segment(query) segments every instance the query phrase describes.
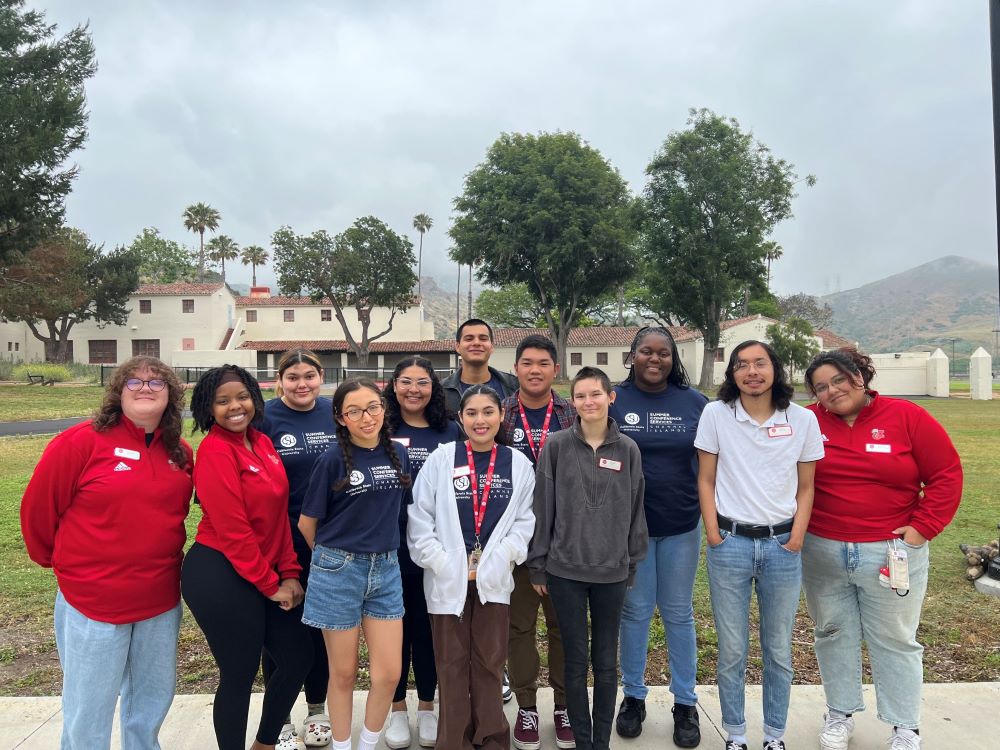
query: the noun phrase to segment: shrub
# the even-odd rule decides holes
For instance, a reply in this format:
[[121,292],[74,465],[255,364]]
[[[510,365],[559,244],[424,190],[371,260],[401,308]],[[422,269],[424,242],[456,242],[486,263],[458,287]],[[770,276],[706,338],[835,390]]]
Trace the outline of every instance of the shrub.
[[24,363],[16,366],[13,370],[12,379],[16,381],[27,381],[29,372],[32,375],[40,375],[47,379],[53,380],[57,382],[63,382],[73,379],[73,374],[69,367],[65,365],[50,363]]

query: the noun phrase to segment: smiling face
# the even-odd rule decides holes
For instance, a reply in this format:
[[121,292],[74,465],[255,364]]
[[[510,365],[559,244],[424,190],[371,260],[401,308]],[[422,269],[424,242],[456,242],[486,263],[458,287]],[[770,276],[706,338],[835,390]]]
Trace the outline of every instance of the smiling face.
[[[366,387],[361,387],[348,393],[345,397],[340,409],[340,413],[336,417],[337,422],[346,427],[350,435],[351,442],[363,448],[375,448],[380,442],[380,433],[384,419],[384,403],[380,394]],[[372,415],[371,411],[377,412]]]
[[468,436],[474,450],[482,451],[491,449],[499,429],[502,419],[502,410],[495,400],[486,395],[476,394],[467,399],[462,409],[460,416],[463,428]]
[[393,387],[401,412],[405,416],[418,417],[422,418],[425,410],[430,401],[433,389],[433,385],[430,374],[422,367],[416,365],[412,365],[403,369],[394,380]]
[[614,392],[608,393],[599,379],[595,378],[585,378],[576,382],[573,387],[572,397],[573,403],[580,417],[582,423],[589,424],[603,424],[607,422],[610,405],[614,403],[616,395]]
[[212,406],[212,415],[216,423],[222,428],[235,433],[245,433],[255,415],[255,410],[252,395],[244,384],[238,381],[232,381],[221,384],[216,390]]
[[282,390],[282,401],[290,408],[297,411],[309,411],[314,407],[323,381],[322,371],[310,364],[302,362],[285,369],[280,376],[280,382]]
[[812,388],[818,402],[830,412],[843,417],[852,417],[857,415],[866,404],[866,393],[862,377],[858,375],[842,372],[835,366],[829,364],[825,364],[815,369],[811,380]]
[[[120,395],[122,412],[131,422],[149,432],[153,431],[158,426],[167,406],[169,398],[169,388],[165,383],[159,391],[153,391],[148,383],[143,383],[139,390],[133,391],[124,386]],[[143,381],[157,380],[162,377],[147,367],[143,367],[129,374],[129,379],[137,379]]]
[[753,397],[759,397],[768,393],[773,385],[775,375],[773,365],[767,351],[758,344],[753,344],[739,351],[733,371],[733,377],[736,385],[742,395]]
[[554,380],[558,374],[559,368],[547,350],[529,347],[523,350],[521,356],[515,364],[514,371],[518,379],[521,394],[531,400],[543,400],[548,401]]
[[466,325],[462,330],[461,335],[456,344],[456,349],[464,364],[472,366],[482,366],[488,364],[493,348],[489,330],[485,325]]
[[642,390],[653,391],[666,389],[667,381],[673,366],[673,347],[671,341],[661,333],[651,332],[642,337],[637,343],[633,361],[633,369],[635,382]]

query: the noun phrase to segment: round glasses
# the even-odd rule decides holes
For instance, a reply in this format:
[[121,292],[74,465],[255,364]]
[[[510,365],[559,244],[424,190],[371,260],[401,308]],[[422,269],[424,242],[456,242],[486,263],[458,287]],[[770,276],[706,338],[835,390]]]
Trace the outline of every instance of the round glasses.
[[381,403],[375,403],[370,405],[366,409],[351,408],[342,413],[349,421],[354,422],[360,421],[365,413],[373,417],[376,417],[383,413],[385,406]]
[[163,379],[156,379],[144,380],[137,378],[128,378],[125,383],[126,388],[131,391],[140,391],[144,385],[147,385],[151,391],[156,392],[162,391],[166,384]]

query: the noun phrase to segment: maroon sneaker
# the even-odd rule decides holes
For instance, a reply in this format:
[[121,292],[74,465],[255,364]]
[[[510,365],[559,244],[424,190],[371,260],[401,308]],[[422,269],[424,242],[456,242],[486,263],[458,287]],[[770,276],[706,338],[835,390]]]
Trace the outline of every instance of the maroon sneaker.
[[526,709],[519,707],[513,735],[513,746],[519,750],[539,750],[540,746],[539,729],[539,719],[537,711],[532,708]]
[[566,750],[573,750],[576,746],[574,734],[569,720],[566,706],[557,704],[554,711],[553,717],[555,726],[557,747]]

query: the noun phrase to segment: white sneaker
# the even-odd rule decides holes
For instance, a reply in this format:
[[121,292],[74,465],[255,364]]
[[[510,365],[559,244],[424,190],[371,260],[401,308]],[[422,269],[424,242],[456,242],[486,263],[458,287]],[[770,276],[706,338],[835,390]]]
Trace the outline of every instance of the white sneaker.
[[891,750],[920,750],[922,740],[920,736],[911,730],[898,728],[894,728],[892,736],[888,739],[888,743]]
[[854,730],[854,718],[829,714],[824,714],[825,725],[819,735],[819,743],[822,750],[847,750],[850,738]]
[[438,720],[436,715],[431,711],[418,711],[418,742],[421,747],[430,748],[435,747],[436,743],[438,727]]
[[290,723],[284,724],[281,731],[277,742],[275,746],[275,750],[299,750],[300,746],[294,725]]
[[409,747],[411,743],[411,736],[407,711],[390,711],[389,722],[384,735],[384,740],[386,747],[395,750]]

